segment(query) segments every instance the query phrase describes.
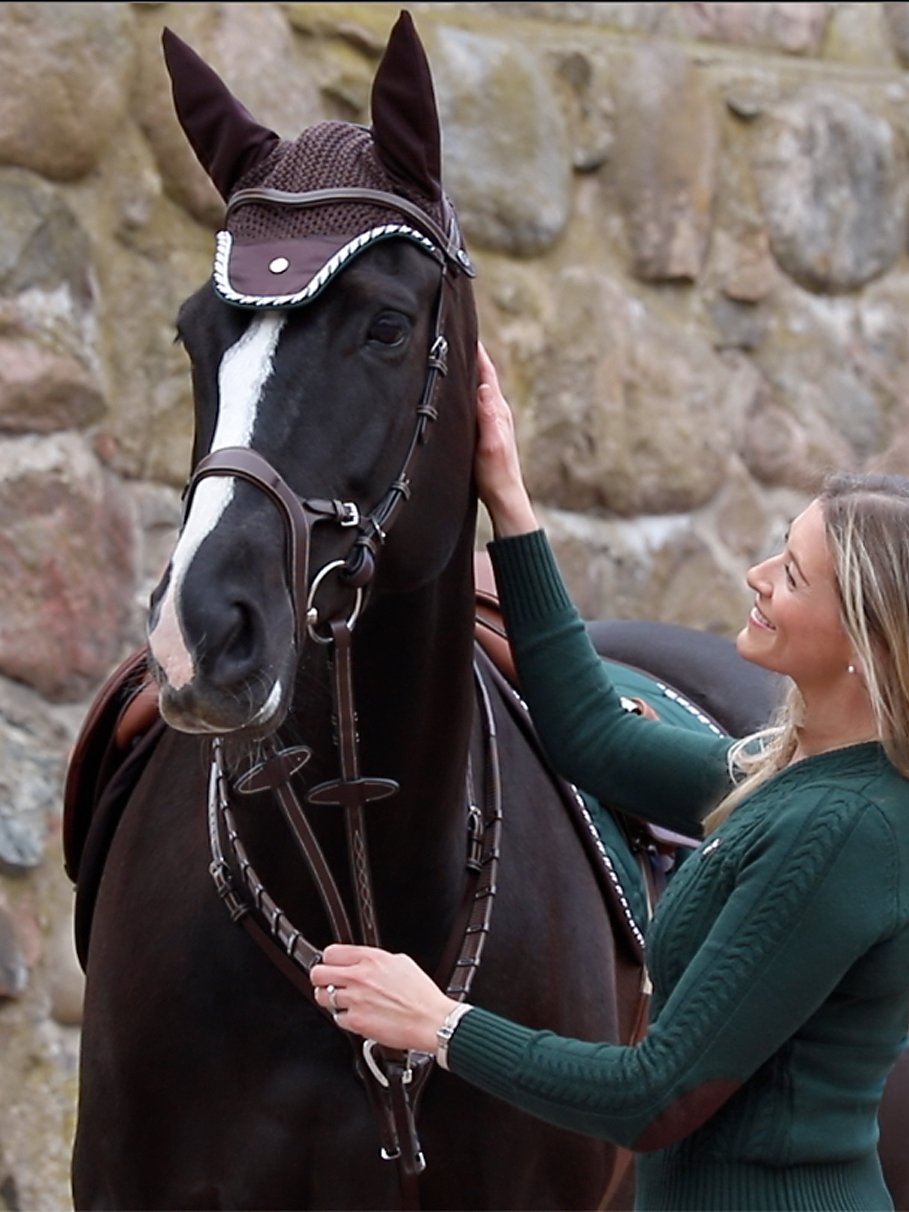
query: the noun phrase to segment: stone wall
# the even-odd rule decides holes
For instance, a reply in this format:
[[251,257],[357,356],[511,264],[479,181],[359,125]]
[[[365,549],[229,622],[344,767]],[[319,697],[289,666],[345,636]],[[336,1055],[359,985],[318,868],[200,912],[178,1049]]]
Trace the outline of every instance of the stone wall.
[[[445,136],[446,175],[476,261],[482,330],[516,410],[529,481],[584,613],[655,617],[734,635],[748,606],[743,570],[771,547],[830,466],[909,469],[906,380],[909,5],[901,3],[652,3],[412,3],[433,66]],[[260,120],[289,136],[323,116],[366,121],[369,86],[397,4],[7,3],[0,9],[0,666],[0,1208],[56,1211],[68,1206],[67,1166],[73,1119],[81,978],[71,947],[71,890],[62,870],[59,811],[66,753],[93,692],[113,665],[141,640],[144,606],[174,534],[192,434],[186,359],[172,337],[177,306],[207,275],[221,206],[175,124],[158,41],[168,23],[210,61]]]

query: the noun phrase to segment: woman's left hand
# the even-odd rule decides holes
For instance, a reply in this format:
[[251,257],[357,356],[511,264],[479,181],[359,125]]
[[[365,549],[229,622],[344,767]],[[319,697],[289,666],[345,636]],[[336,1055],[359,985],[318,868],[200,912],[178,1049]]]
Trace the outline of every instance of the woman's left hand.
[[325,949],[322,963],[315,965],[310,972],[317,1003],[331,1012],[338,1026],[389,1047],[434,1053],[438,1045],[436,1033],[449,1013],[458,1003],[447,996],[409,956],[369,947],[335,943]]

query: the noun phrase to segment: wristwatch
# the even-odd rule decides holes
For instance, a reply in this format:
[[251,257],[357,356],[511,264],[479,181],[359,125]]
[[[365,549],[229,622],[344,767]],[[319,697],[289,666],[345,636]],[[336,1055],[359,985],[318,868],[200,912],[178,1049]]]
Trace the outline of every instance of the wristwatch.
[[436,1032],[436,1036],[438,1043],[436,1053],[436,1060],[444,1070],[448,1070],[448,1049],[450,1041],[462,1017],[474,1007],[468,1003],[460,1003],[452,1009]]

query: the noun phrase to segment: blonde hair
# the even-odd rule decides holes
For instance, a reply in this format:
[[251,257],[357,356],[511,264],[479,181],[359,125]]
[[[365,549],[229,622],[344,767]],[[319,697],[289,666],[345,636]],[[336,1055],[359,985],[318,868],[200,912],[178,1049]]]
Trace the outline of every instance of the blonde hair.
[[[894,475],[839,473],[828,478],[819,494],[835,575],[843,627],[853,645],[865,679],[878,734],[892,764],[909,779],[909,478]],[[734,787],[705,820],[705,831],[712,831],[742,801],[788,763],[796,748],[804,706],[797,688],[791,685],[770,726],[735,743],[728,754]]]

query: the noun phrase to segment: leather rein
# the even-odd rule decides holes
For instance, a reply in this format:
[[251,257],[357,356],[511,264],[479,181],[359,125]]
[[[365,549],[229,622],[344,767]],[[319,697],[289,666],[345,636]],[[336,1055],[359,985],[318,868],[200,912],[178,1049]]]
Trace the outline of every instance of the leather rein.
[[[340,776],[308,790],[307,803],[337,805],[343,809],[355,912],[350,914],[292,782],[311,755],[306,745],[280,749],[272,740],[261,763],[235,779],[226,770],[222,737],[213,738],[207,814],[213,884],[233,920],[243,926],[274,964],[317,1006],[308,973],[322,955],[273,900],[250,862],[231,807],[231,794],[273,793],[316,886],[335,940],[380,946],[364,820],[365,804],[397,792],[397,782],[361,776],[352,673],[352,636],[366,587],[374,576],[379,550],[410,492],[413,465],[437,412],[434,401],[440,378],[447,373],[448,342],[442,331],[449,269],[472,273],[453,219],[438,255],[443,267],[434,330],[412,437],[399,472],[377,504],[366,514],[352,501],[299,498],[264,457],[246,447],[226,447],[200,459],[186,488],[186,513],[198,482],[209,476],[239,477],[263,491],[276,506],[283,520],[289,584],[293,600],[297,652],[307,638],[330,647],[334,729]],[[477,806],[469,758],[466,780],[467,875],[453,933],[445,948],[437,980],[453,998],[466,998],[490,928],[501,837],[502,801],[496,735],[490,699],[477,664],[473,666],[483,738],[484,808]],[[420,1208],[417,1178],[426,1167],[415,1124],[417,1102],[435,1061],[432,1054],[393,1050],[345,1031],[353,1047],[355,1069],[365,1085],[378,1118],[383,1158],[397,1161],[403,1208]],[[371,191],[316,191],[303,195],[247,190],[231,204],[261,202],[293,206],[316,205],[367,195],[419,220],[436,240],[445,235],[429,218],[400,198]],[[311,530],[317,522],[351,529],[356,533],[346,559],[332,560],[309,579]],[[320,617],[317,590],[329,575],[337,575],[351,597],[348,615]]]

